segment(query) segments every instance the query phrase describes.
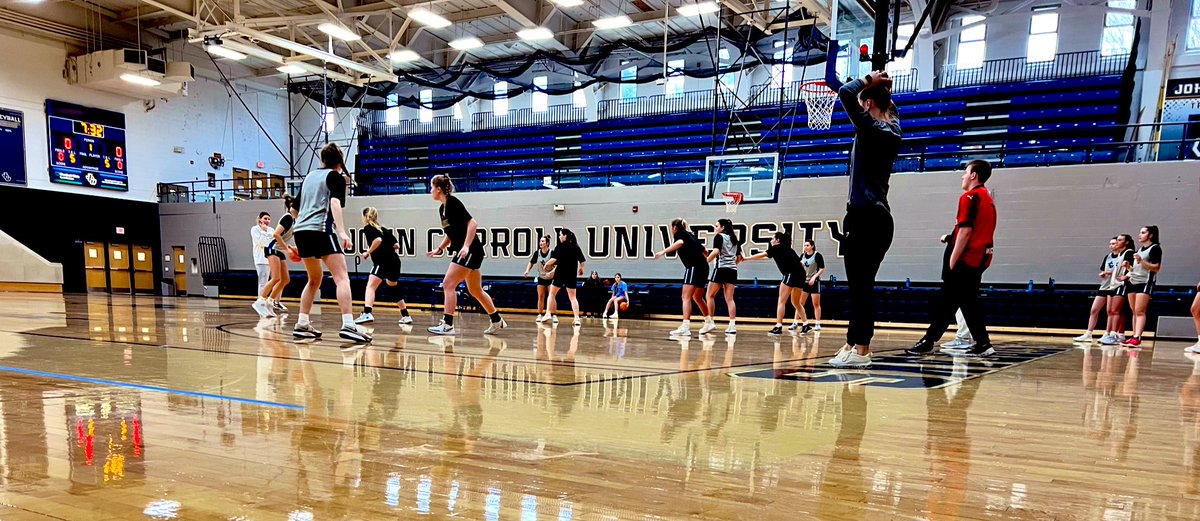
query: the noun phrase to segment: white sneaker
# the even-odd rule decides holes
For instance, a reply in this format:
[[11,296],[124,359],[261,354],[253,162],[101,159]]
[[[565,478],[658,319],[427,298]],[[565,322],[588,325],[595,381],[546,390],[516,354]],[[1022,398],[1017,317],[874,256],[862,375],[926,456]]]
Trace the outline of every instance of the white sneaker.
[[270,309],[265,301],[261,300],[256,300],[252,305],[252,309],[262,318],[270,318],[276,316],[274,312]]
[[411,316],[403,316],[399,319],[398,324],[401,325],[410,325],[414,323],[414,322]]
[[370,322],[374,322],[375,318],[374,319],[373,314],[364,312],[359,315],[354,321],[355,324],[362,324]]
[[730,323],[725,331],[725,334],[730,335],[734,335],[737,333],[736,326],[734,323]]
[[969,349],[972,344],[970,340],[963,339],[956,337],[951,341],[942,344],[941,347],[948,349]]
[[827,362],[832,365],[836,361],[840,361],[844,360],[853,349],[847,349],[848,346],[844,346],[843,348],[838,351],[836,355]]
[[550,317],[550,321],[554,324],[558,324],[559,323],[559,319],[557,315],[551,315]]
[[1111,334],[1106,334],[1099,340],[1099,344],[1108,346],[1117,345],[1122,341],[1119,337],[1121,335]]
[[540,314],[536,317],[535,322],[540,323],[544,322],[548,320],[549,320],[549,314],[547,313],[545,314]]
[[867,367],[871,365],[871,354],[863,355],[858,354],[856,350],[853,349],[846,352],[844,356],[840,358],[836,357],[828,362],[830,366],[837,367]]
[[691,333],[689,325],[683,324],[676,329],[670,332],[669,336],[675,337],[676,336],[685,336],[690,337]]
[[579,318],[575,318],[573,324],[574,327],[580,327],[582,324],[581,320]]
[[455,335],[454,326],[448,325],[443,321],[438,325],[427,329],[428,332],[437,335]]
[[814,332],[818,331],[821,331],[821,327],[820,323],[814,323],[812,331],[813,330]]
[[698,333],[699,335],[703,335],[715,330],[717,326],[714,321],[708,319],[700,329]]
[[361,328],[353,325],[343,325],[339,331],[339,335],[341,338],[360,343],[367,343],[372,341],[372,337]]
[[1083,334],[1072,339],[1075,342],[1089,342],[1089,343],[1093,341],[1093,331],[1088,331]]
[[507,323],[502,319],[496,322],[492,322],[486,330],[485,328],[484,334],[489,334],[489,335],[497,333],[501,330],[507,327]]
[[1195,353],[1200,354],[1200,340],[1197,343],[1184,349],[1185,353]]
[[787,329],[790,331],[794,331],[800,328],[800,324],[797,322],[793,321],[788,327]]

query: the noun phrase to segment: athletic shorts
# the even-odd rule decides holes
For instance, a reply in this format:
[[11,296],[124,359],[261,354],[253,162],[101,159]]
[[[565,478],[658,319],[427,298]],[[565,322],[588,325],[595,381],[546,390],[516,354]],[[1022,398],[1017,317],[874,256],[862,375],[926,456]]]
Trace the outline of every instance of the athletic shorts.
[[286,260],[286,255],[282,252],[276,250],[272,248],[265,248],[264,251],[265,256],[269,257],[274,256],[282,260]]
[[401,270],[401,265],[398,261],[394,263],[390,263],[376,264],[372,267],[371,274],[385,281],[392,282],[398,282]]
[[706,263],[698,266],[688,267],[685,270],[682,284],[700,287],[705,287],[709,273],[709,267]]
[[456,252],[453,253],[451,263],[459,265],[471,270],[477,270],[481,267],[484,257],[483,252],[470,251],[465,258],[460,258]]
[[718,268],[713,271],[711,282],[718,284],[738,284],[738,273],[736,268]]
[[1154,290],[1155,285],[1153,281],[1152,281],[1141,284],[1133,284],[1127,281],[1124,287],[1128,296],[1136,293],[1141,293],[1149,295],[1152,295]]
[[1093,297],[1107,297],[1116,295],[1117,290],[1113,289],[1101,289],[1094,292]]
[[572,289],[576,289],[578,276],[575,272],[569,273],[569,274],[562,271],[556,271],[556,273],[552,280],[552,285],[559,288]]
[[806,286],[803,274],[789,274],[784,275],[780,283],[789,287],[789,288],[802,289]]
[[536,280],[538,286],[547,287],[551,285],[553,280],[549,278],[545,279],[538,277]]
[[337,235],[329,232],[304,230],[294,232],[293,237],[297,249],[301,258],[322,258],[329,255],[342,252]]
[[819,279],[813,284],[808,284],[807,279],[803,281],[802,280],[800,289],[805,292],[815,295],[819,295],[821,292],[821,282]]

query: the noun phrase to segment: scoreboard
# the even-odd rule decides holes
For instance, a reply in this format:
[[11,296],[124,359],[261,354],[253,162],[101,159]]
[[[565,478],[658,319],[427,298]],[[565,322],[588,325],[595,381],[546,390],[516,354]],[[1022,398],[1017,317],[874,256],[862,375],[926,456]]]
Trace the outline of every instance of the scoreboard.
[[50,178],[52,182],[128,192],[126,135],[124,114],[47,99],[46,105],[48,121]]

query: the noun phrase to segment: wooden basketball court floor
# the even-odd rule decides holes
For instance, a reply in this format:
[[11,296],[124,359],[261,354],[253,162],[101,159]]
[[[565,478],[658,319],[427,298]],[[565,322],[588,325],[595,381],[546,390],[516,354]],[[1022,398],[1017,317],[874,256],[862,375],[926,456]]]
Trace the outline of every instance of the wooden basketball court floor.
[[[1001,355],[990,361],[956,361],[943,355],[920,360],[899,354],[915,334],[882,331],[875,366],[866,371],[833,371],[822,362],[841,346],[841,330],[771,339],[762,326],[742,326],[736,338],[668,340],[669,323],[623,320],[614,327],[589,318],[582,327],[538,327],[529,316],[510,316],[511,327],[495,338],[481,335],[486,317],[462,314],[458,338],[430,338],[422,330],[432,317],[421,312],[412,331],[400,331],[394,310],[380,311],[375,343],[356,348],[332,338],[303,344],[291,340],[289,319],[258,320],[245,301],[105,296],[0,295],[0,520],[124,520],[137,519],[298,520],[417,518],[588,520],[699,519],[1016,519],[1141,520],[1200,519],[1200,358],[1186,358],[1176,342],[1143,349],[1075,348],[1064,338],[998,336]],[[328,308],[315,322],[335,338],[336,310]]]

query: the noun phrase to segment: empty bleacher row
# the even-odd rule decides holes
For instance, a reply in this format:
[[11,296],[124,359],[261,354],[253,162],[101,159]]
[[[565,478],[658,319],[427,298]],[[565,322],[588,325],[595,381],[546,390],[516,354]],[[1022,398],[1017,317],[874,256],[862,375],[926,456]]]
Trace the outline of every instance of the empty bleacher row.
[[[371,195],[424,191],[428,176],[448,172],[469,190],[477,191],[697,182],[703,181],[705,157],[724,153],[779,152],[783,178],[846,174],[854,130],[841,108],[834,110],[831,128],[820,132],[808,129],[808,116],[801,106],[738,111],[735,118],[725,111],[706,111],[537,126],[514,127],[482,131],[364,139],[357,160],[359,182]],[[896,172],[950,170],[972,159],[983,158],[1008,167],[1120,161],[1122,148],[1118,117],[1122,96],[1120,75],[951,88],[895,95],[906,137],[895,167]]]

